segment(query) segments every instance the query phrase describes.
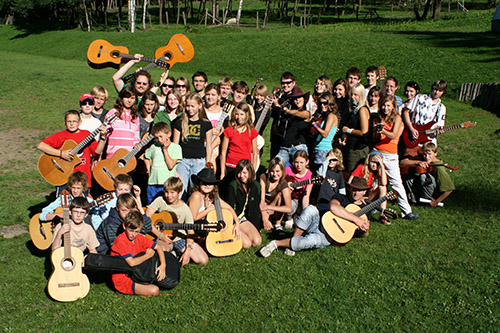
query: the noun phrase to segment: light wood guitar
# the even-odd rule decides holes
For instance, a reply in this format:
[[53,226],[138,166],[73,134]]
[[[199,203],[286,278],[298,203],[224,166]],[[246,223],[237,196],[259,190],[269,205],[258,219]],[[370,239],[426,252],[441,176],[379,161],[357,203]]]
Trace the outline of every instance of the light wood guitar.
[[[43,154],[38,161],[38,168],[41,175],[47,182],[53,185],[58,186],[66,184],[69,177],[73,171],[74,167],[81,163],[81,159],[76,155],[80,152],[100,133],[99,129],[96,129],[88,136],[78,144],[72,140],[66,140],[60,149],[61,151],[70,150],[70,153],[73,154],[73,160],[68,161],[60,157],[47,154]],[[102,125],[106,126],[113,123],[118,117],[114,115]]]
[[135,157],[141,150],[144,147],[154,139],[154,135],[149,135],[138,144],[130,151],[123,149],[118,149],[112,157],[112,158],[99,161],[93,169],[92,172],[95,179],[102,187],[108,191],[112,191],[114,188],[114,180],[117,175],[122,174],[126,174],[134,170],[137,165],[137,161]]
[[413,128],[418,131],[418,138],[414,139],[410,131],[406,127],[402,135],[405,145],[410,148],[413,148],[422,143],[430,141],[442,131],[446,131],[455,129],[460,128],[467,128],[476,126],[478,124],[475,122],[464,122],[461,124],[440,127],[432,128],[437,122],[431,122],[425,125],[413,125]]
[[[137,59],[132,55],[128,54],[128,49],[124,46],[115,46],[105,40],[99,39],[93,41],[89,46],[87,52],[87,57],[89,62],[93,64],[103,64],[110,63],[121,64],[122,59],[126,59],[130,60]],[[142,57],[139,60],[153,63],[158,66],[167,69],[171,66],[169,64],[161,60],[152,58]]]
[[[358,226],[352,222],[336,216],[329,211],[322,216],[321,222],[322,230],[330,241],[339,244],[345,244],[349,242],[358,228]],[[382,203],[388,200],[394,200],[397,196],[397,191],[391,191],[385,196],[369,204],[362,208],[354,204],[347,205],[345,209],[358,217],[362,217],[366,218],[365,214],[371,211]]]
[[385,81],[387,76],[387,72],[386,67],[382,65],[383,66],[379,66],[379,71],[380,85],[381,93],[384,93],[385,95]]
[[[82,251],[78,248],[71,246],[71,241],[70,232],[66,232],[63,237],[64,246],[55,250],[52,254],[51,258],[54,268],[54,270],[49,280],[47,289],[50,296],[55,300],[62,302],[70,302],[84,297],[88,294],[90,286],[89,281],[86,275],[82,273],[82,266],[84,259]],[[69,213],[70,196],[69,193],[62,196],[61,200],[63,208],[63,224],[70,224]]]
[[[40,221],[40,212],[30,219],[29,227],[29,231],[33,244],[40,250],[46,250],[51,246],[53,237],[53,232],[56,225],[62,221],[57,215],[54,219],[46,221]],[[105,193],[99,197],[91,203],[91,208],[95,206],[100,206],[111,200],[113,197],[113,193]],[[63,207],[59,207],[53,213],[58,214],[63,213]]]
[[208,222],[220,224],[223,228],[218,232],[209,232],[206,238],[206,248],[210,255],[217,257],[234,255],[242,249],[242,239],[236,239],[233,233],[234,227],[232,214],[229,210],[221,208],[220,199],[217,195],[214,201],[215,210],[208,213],[207,218],[206,218]]
[[[168,64],[170,69],[175,63],[180,62],[187,62],[191,60],[194,56],[194,48],[191,42],[185,35],[181,34],[175,34],[171,38],[166,46],[157,49],[155,53],[156,57],[160,60]],[[156,63],[152,63],[142,68],[143,71],[148,71],[153,68],[157,67]],[[121,79],[126,83],[131,80],[135,73],[134,73],[125,76]],[[157,57],[156,53],[158,53]]]
[[[222,229],[222,223],[193,223],[195,224],[178,223],[177,216],[173,213],[166,211],[157,213],[153,214],[151,218],[152,221],[152,225],[156,226],[163,234],[168,235],[174,235],[174,232],[178,230],[186,230],[207,231],[216,232]],[[152,240],[156,239],[155,235],[151,233],[147,233],[146,237]]]

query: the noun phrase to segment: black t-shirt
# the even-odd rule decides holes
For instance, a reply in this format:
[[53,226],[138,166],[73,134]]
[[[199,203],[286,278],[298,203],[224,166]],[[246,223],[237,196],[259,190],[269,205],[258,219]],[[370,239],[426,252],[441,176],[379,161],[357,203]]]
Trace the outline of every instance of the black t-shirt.
[[[177,120],[173,122],[173,127],[181,133],[179,143],[182,149],[183,158],[206,158],[206,147],[205,145],[207,141],[206,132],[212,129],[212,125],[210,121],[206,120],[199,119],[195,121],[188,121],[189,133],[185,141],[182,140],[182,119]],[[211,143],[211,138],[209,138],[209,139]]]

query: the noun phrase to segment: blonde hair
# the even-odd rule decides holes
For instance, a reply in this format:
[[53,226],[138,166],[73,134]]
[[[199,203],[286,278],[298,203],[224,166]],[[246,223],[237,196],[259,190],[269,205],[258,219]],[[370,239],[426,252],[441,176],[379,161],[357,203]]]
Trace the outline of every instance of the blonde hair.
[[431,152],[437,153],[437,146],[432,142],[427,142],[423,144],[422,151],[425,153],[430,151]]
[[265,97],[266,97],[270,94],[269,93],[268,89],[266,85],[260,85],[256,88],[255,93],[255,94],[259,94]]
[[365,162],[362,168],[363,178],[365,178],[367,181],[369,178],[370,173],[373,173],[374,175],[374,179],[376,178],[375,176],[380,177],[382,174],[382,168],[380,164],[378,162],[377,166],[378,165],[376,172],[372,172],[369,166],[369,164],[374,157],[378,155],[374,154],[370,154],[365,160]]
[[179,193],[182,192],[183,188],[183,184],[181,179],[177,177],[169,177],[165,182],[163,186],[164,191],[172,190]]
[[[198,115],[199,119],[206,120],[208,120],[204,106],[202,98],[196,93],[189,93],[191,94],[187,95],[185,100],[187,105],[187,100],[193,100],[200,106]],[[189,127],[188,125],[189,119],[187,114],[188,113],[184,111],[182,114],[181,123],[181,140],[184,142],[188,140],[189,131]]]
[[328,152],[327,156],[333,153],[338,160],[336,165],[333,170],[336,172],[343,171],[344,169],[343,160],[343,156],[342,151],[338,148],[333,148]]
[[364,86],[359,83],[358,83],[351,87],[350,92],[350,93],[352,97],[352,93],[356,93],[359,97],[360,98],[359,102],[357,106],[353,111],[356,112],[366,105],[366,95]]
[[123,194],[122,194],[118,197],[116,207],[122,207],[126,208],[130,210],[138,210],[138,208],[136,200],[130,193],[125,193]]

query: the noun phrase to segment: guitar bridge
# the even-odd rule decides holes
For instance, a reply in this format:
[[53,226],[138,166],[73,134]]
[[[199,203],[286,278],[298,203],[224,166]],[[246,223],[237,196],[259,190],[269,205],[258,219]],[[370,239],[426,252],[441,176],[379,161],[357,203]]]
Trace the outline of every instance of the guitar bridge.
[[76,287],[80,286],[80,283],[78,282],[75,282],[71,283],[62,283],[58,284],[59,289],[60,288],[71,287]]
[[114,182],[115,178],[104,166],[103,170],[109,178],[111,178]]
[[216,244],[221,244],[233,242],[235,241],[232,239],[228,239],[226,240],[216,241]]
[[51,159],[51,161],[56,169],[59,170],[59,171],[64,173],[63,169],[62,168],[57,162],[55,159]]

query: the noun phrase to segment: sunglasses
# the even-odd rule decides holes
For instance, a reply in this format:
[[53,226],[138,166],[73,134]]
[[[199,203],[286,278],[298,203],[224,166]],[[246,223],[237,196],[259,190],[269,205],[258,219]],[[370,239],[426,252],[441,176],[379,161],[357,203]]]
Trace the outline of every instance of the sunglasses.
[[92,101],[83,101],[85,102],[81,102],[80,105],[82,106],[87,105],[94,106],[95,103]]
[[137,82],[134,84],[141,86],[139,85],[146,86],[150,83],[146,82]]
[[289,81],[281,81],[281,83],[282,85],[287,84],[287,85],[292,83],[294,81],[291,80]]
[[319,104],[322,105],[327,105],[328,103],[328,101],[319,101]]
[[331,158],[333,159],[329,159],[329,163],[336,162],[339,160],[335,158]]
[[176,87],[179,88],[184,88],[187,86],[183,84],[176,84]]
[[165,87],[172,88],[175,86],[172,84],[162,84],[161,87],[164,88]]

